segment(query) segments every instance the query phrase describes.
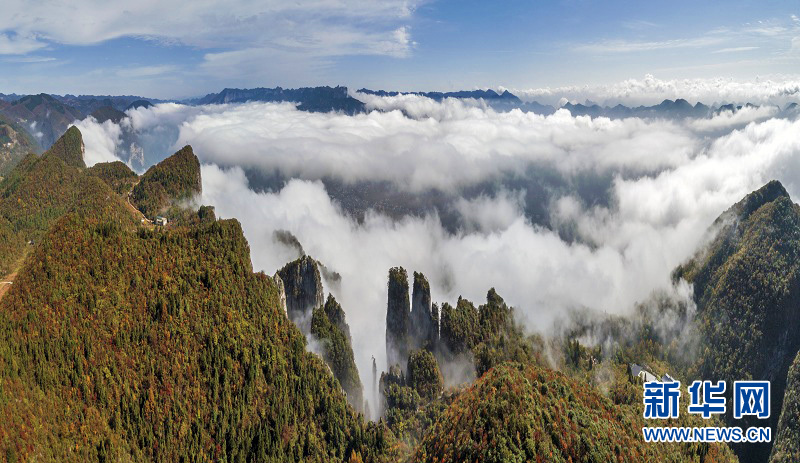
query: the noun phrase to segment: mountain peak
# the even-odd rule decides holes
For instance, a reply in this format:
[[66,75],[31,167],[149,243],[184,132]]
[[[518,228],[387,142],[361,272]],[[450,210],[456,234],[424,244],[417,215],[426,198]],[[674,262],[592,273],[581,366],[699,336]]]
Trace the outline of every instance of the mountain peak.
[[67,164],[76,167],[85,168],[86,166],[83,158],[84,152],[84,146],[81,132],[77,127],[71,126],[53,145],[44,155],[51,155],[59,158]]
[[200,164],[190,145],[186,145],[174,154],[153,166],[142,176],[140,181],[131,192],[133,202],[145,216],[153,218],[181,200],[187,199],[202,192]]
[[[698,361],[696,367],[701,376],[731,381],[742,377],[772,381],[770,428],[776,426],[790,364],[800,349],[800,340],[795,335],[800,328],[800,319],[797,315],[797,296],[800,292],[800,265],[795,256],[800,255],[800,207],[792,203],[787,192],[780,182],[773,180],[745,197],[721,215],[712,228],[716,238],[700,250],[693,259],[676,269],[675,276],[693,284],[698,324],[705,354]],[[767,461],[770,449],[768,445],[743,446],[734,444],[733,448],[742,461]],[[746,327],[748,342],[743,342],[741,327]]]
[[279,270],[278,274],[283,281],[285,288],[287,311],[289,319],[296,321],[304,333],[308,333],[308,327],[302,324],[307,323],[308,316],[314,308],[322,306],[325,302],[320,269],[318,262],[308,255],[302,255],[301,257],[287,264]]
[[154,105],[150,102],[150,101],[142,99],[138,99],[130,103],[126,108],[126,110],[129,109],[148,108]]
[[743,199],[733,206],[732,210],[738,215],[740,219],[744,219],[764,205],[772,202],[782,197],[789,199],[790,197],[788,193],[783,186],[778,180],[772,180],[757,190],[747,195]]

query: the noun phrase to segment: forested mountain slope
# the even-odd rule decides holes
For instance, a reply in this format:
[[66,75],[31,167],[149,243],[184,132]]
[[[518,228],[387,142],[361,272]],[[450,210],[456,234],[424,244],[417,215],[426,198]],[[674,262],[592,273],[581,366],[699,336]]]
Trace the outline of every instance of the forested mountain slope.
[[39,149],[37,144],[24,128],[13,122],[1,116],[0,117],[0,176],[4,176],[23,158],[30,153],[38,152]]
[[[725,444],[657,445],[642,442],[641,387],[623,372],[630,355],[669,362],[646,342],[621,348],[605,366],[611,377],[602,393],[593,370],[602,351],[566,342],[564,374],[543,366],[547,340],[523,333],[510,306],[491,288],[480,306],[460,297],[454,305],[432,303],[428,279],[416,272],[410,289],[408,273],[400,267],[390,270],[387,293],[387,348],[396,352],[398,363],[380,379],[385,420],[372,424],[358,413],[365,392],[355,365],[345,310],[332,296],[324,303],[319,264],[308,256],[286,266],[276,278],[252,271],[249,246],[236,219],[216,220],[211,208],[183,212],[183,219],[161,228],[140,221],[139,212],[127,201],[130,190],[134,204],[154,215],[166,207],[180,207],[202,187],[198,160],[188,146],[139,177],[121,162],[84,167],[80,131],[71,128],[46,154],[26,156],[0,184],[0,265],[20,269],[13,285],[0,301],[0,461],[528,461],[733,462],[736,458]],[[704,342],[720,350],[702,353],[697,371],[730,380],[767,375],[779,384],[784,355],[796,356],[792,337],[800,213],[779,184],[771,183],[733,207],[717,223],[718,234],[710,249],[677,270],[675,276],[694,281]],[[775,458],[792,451],[792,396],[788,393],[784,411]],[[308,348],[304,334],[285,313],[281,299],[285,296],[289,314],[311,315],[309,330],[329,366]],[[470,386],[446,387],[454,363],[479,376]],[[761,338],[742,337],[737,329],[743,322]],[[699,425],[698,420],[683,416],[677,425]]]
[[800,353],[798,353],[789,371],[782,409],[779,421],[769,462],[774,463],[791,463],[800,461]]
[[416,462],[480,462],[484,463],[519,462],[670,462],[691,461],[722,462],[737,461],[725,445],[707,444],[694,448],[679,444],[653,444],[643,442],[640,429],[645,425],[639,408],[614,404],[588,384],[582,384],[558,372],[535,366],[509,363],[492,369],[474,383],[450,405],[435,425],[429,429],[412,460]]
[[153,219],[157,215],[164,212],[167,208],[183,200],[187,200],[200,193],[202,188],[199,159],[194,155],[191,146],[186,146],[174,154],[148,169],[141,177],[139,182],[133,189],[131,196],[134,204],[147,217]]
[[65,163],[64,159],[82,160],[83,147],[80,133],[71,132],[62,137],[54,146],[54,150],[49,150],[40,156],[30,153],[16,166],[0,184],[0,274],[7,274],[25,252],[27,244],[33,244],[59,218],[87,196],[84,191],[96,186],[92,180],[82,175],[79,168]]
[[[30,158],[0,185],[0,210],[12,228],[38,234],[13,286],[0,301],[0,459],[9,461],[343,461],[353,458],[375,461],[387,456],[390,439],[380,424],[367,423],[347,403],[339,385],[320,358],[307,351],[304,337],[284,315],[274,279],[252,271],[248,245],[237,221],[199,221],[193,225],[151,229],[141,225],[117,194],[98,176],[65,164],[59,155]],[[35,187],[51,182],[50,195],[37,196]],[[26,214],[12,212],[20,202],[32,202]]]
[[[772,181],[743,199],[720,216],[712,227],[715,237],[709,246],[675,271],[675,278],[683,278],[694,284],[694,293],[698,308],[697,323],[700,329],[702,349],[698,356],[697,377],[728,381],[729,386],[737,380],[770,380],[772,387],[770,424],[774,432],[781,409],[788,369],[800,348],[800,339],[797,335],[800,324],[800,206],[793,203],[783,186],[778,181]],[[765,462],[770,454],[770,444],[750,444],[734,447],[744,461]],[[737,420],[736,426],[765,425],[761,420]]]

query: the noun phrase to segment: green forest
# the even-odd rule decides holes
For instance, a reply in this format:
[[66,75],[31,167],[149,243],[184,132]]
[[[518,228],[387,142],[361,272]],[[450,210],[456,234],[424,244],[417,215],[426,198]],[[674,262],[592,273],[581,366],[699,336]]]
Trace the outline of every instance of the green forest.
[[[33,246],[22,240],[9,243],[4,262],[28,252],[13,286],[0,301],[0,458],[7,461],[346,461],[352,458],[379,462],[392,454],[385,427],[365,421],[347,402],[343,393],[321,359],[307,351],[305,338],[281,312],[273,279],[252,271],[248,245],[237,221],[199,220],[189,226],[155,228],[143,226],[125,205],[125,199],[100,178],[116,181],[130,177],[115,167],[90,170],[66,164],[62,152],[51,151],[39,157],[31,155],[2,183],[4,230],[8,235],[36,238]],[[52,184],[45,194],[41,186],[44,181]]]

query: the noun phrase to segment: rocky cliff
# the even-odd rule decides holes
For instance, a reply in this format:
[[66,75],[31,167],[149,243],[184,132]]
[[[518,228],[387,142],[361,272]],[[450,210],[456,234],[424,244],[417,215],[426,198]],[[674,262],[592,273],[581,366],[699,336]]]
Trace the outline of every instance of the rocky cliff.
[[428,281],[422,273],[414,272],[414,279],[412,293],[411,316],[412,325],[411,340],[413,349],[426,348],[430,350],[435,346],[438,340],[438,307],[432,304],[430,286]]
[[410,315],[410,307],[408,277],[406,270],[401,267],[395,267],[389,270],[386,326],[386,337],[387,361],[389,366],[397,364],[405,365],[410,350],[409,341],[409,331],[411,326]]
[[325,301],[320,270],[318,262],[309,256],[304,256],[286,265],[277,272],[283,282],[285,292],[287,313],[290,319],[300,326],[301,330],[307,334],[310,327],[310,316],[313,309],[323,305]]

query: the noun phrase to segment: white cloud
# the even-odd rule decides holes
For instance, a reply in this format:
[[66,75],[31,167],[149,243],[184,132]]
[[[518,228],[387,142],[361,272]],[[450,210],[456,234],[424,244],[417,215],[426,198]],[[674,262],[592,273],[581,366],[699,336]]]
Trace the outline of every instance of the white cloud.
[[162,75],[176,71],[178,67],[174,65],[154,65],[152,66],[144,66],[121,69],[116,73],[118,77],[127,78],[147,78]]
[[[133,37],[159,42],[167,46],[181,45],[222,51],[207,54],[203,65],[207,70],[220,72],[218,66],[243,65],[249,61],[252,75],[269,70],[273,66],[287,70],[294,68],[298,74],[314,70],[316,66],[325,65],[325,58],[345,55],[372,54],[406,57],[413,46],[407,22],[421,0],[386,0],[366,2],[355,0],[313,0],[301,2],[236,0],[232,1],[210,0],[183,3],[172,11],[165,11],[164,2],[149,0],[133,2],[118,0],[92,0],[65,3],[57,0],[30,2],[22,0],[5,0],[0,18],[0,40],[0,54],[24,54],[52,44],[91,45],[122,37]],[[139,77],[153,74],[133,74]],[[239,72],[249,72],[246,67]],[[294,76],[284,75],[284,80]]]
[[[547,118],[517,111],[502,113],[455,101],[437,103],[418,97],[372,102],[395,110],[350,116],[299,112],[291,104],[256,104],[192,107],[170,104],[132,111],[125,127],[158,139],[171,149],[190,142],[203,162],[203,202],[216,206],[218,216],[239,218],[250,245],[254,268],[272,273],[297,253],[272,238],[274,230],[287,230],[297,237],[306,251],[342,275],[341,286],[332,290],[343,305],[353,334],[358,366],[366,379],[373,355],[383,363],[387,270],[396,265],[423,272],[430,279],[434,301],[454,301],[459,294],[480,303],[491,286],[517,308],[530,329],[547,329],[570,308],[587,308],[596,312],[627,313],[654,290],[670,287],[669,273],[704,242],[706,229],[721,212],[771,179],[781,180],[795,199],[800,198],[800,121],[770,118],[769,108],[723,113],[707,121],[674,122],[573,117],[565,109]],[[353,182],[384,179],[424,200],[428,187],[448,188],[457,193],[450,205],[465,226],[449,232],[435,212],[393,218],[370,210],[359,221],[347,214],[318,179],[332,176]],[[525,190],[541,172],[558,177],[565,186],[544,200],[553,228],[534,224],[526,214]],[[85,120],[87,153],[98,159],[107,157],[117,132]],[[243,168],[282,172],[293,179],[276,191],[256,192],[249,187]],[[585,202],[581,190],[603,175],[609,177],[608,202]],[[457,195],[464,184],[504,182],[510,178],[520,180],[493,192],[470,197]],[[561,239],[566,230],[576,239]]]
[[742,46],[740,47],[733,47],[720,49],[713,52],[714,53],[733,53],[737,52],[750,51],[759,49],[759,47],[753,46]]
[[463,99],[447,98],[440,102],[413,94],[402,94],[384,97],[366,93],[350,92],[352,96],[365,103],[367,110],[376,109],[385,112],[396,110],[401,111],[415,119],[426,118],[442,119],[447,118],[451,119],[468,111],[478,118],[489,107],[482,101],[471,99]]
[[629,21],[625,21],[621,24],[627,29],[633,30],[637,31],[650,29],[659,27],[659,25],[653,22],[648,21],[644,20],[633,20]]
[[[257,103],[195,107],[169,104],[129,112],[132,129],[149,136],[160,131],[164,136],[160,145],[174,148],[191,143],[204,161],[228,166],[235,165],[268,173],[277,172],[285,176],[314,180],[330,177],[349,183],[366,180],[390,182],[400,190],[415,192],[436,189],[448,192],[509,173],[524,171],[530,164],[540,164],[569,175],[625,168],[632,172],[652,172],[684,162],[695,144],[685,127],[666,121],[612,120],[605,118],[573,117],[564,109],[548,117],[519,111],[500,113],[456,100],[439,103],[424,97],[406,96],[387,99],[383,107],[400,109],[415,118],[406,117],[400,110],[377,111],[352,117],[333,113],[323,114],[298,111],[290,104]],[[651,156],[651,148],[656,142],[660,149],[660,156]]]
[[789,102],[800,102],[800,75],[788,76],[776,76],[772,78],[758,78],[754,80],[736,80],[728,78],[696,79],[660,79],[648,73],[643,79],[628,79],[617,83],[579,86],[550,87],[526,89],[511,89],[511,92],[527,100],[536,100],[542,103],[556,104],[561,98],[580,101],[588,99],[603,104],[613,105],[620,103],[628,105],[657,104],[666,99],[685,99],[692,103],[701,102],[706,104],[723,103],[785,104]]
[[748,29],[749,32],[760,35],[771,37],[777,36],[781,35],[787,31],[787,28],[780,26],[761,26]]
[[608,40],[592,43],[578,45],[574,47],[572,51],[592,53],[621,53],[642,52],[660,50],[690,48],[700,48],[718,44],[725,40],[720,37],[707,36],[698,38],[684,39],[676,39],[655,41]]
[[775,116],[779,110],[776,106],[763,106],[757,107],[747,106],[736,111],[726,110],[719,113],[708,119],[698,119],[690,122],[691,126],[699,131],[726,130],[733,128],[740,128],[751,122],[765,120]]
[[502,231],[513,225],[524,213],[525,198],[520,192],[513,193],[502,189],[495,197],[481,195],[474,199],[468,200],[464,198],[458,198],[454,204],[454,208],[462,218],[466,231],[473,232],[477,231],[485,234]]
[[237,77],[247,76],[262,81],[301,83],[309,81],[309,75],[319,75],[332,66],[333,60],[338,57],[352,55],[380,55],[398,58],[405,58],[409,56],[415,44],[410,35],[410,27],[357,28],[340,26],[311,25],[296,35],[280,35],[268,40],[256,40],[241,48],[205,54],[201,68],[213,76],[228,78],[232,69],[236,69]]
[[4,58],[2,60],[3,62],[18,63],[42,63],[56,61],[56,58],[51,57],[33,56],[20,56],[16,57]]
[[565,242],[555,232],[530,224],[513,196],[505,193],[495,198],[481,197],[473,201],[459,200],[458,210],[467,217],[489,221],[469,231],[448,234],[434,215],[396,220],[371,212],[360,223],[347,216],[319,182],[294,180],[275,193],[256,193],[249,189],[243,172],[238,168],[223,170],[210,164],[203,167],[204,189],[202,202],[216,205],[219,216],[239,218],[250,243],[255,268],[272,272],[294,256],[293,251],[272,240],[272,231],[285,228],[297,236],[307,252],[340,273],[343,278],[335,294],[347,312],[361,371],[368,371],[372,354],[382,361],[385,349],[381,335],[384,319],[386,272],[390,266],[402,265],[411,270],[423,271],[430,280],[435,301],[454,301],[459,294],[478,302],[492,286],[521,312],[529,327],[545,329],[570,308],[585,307],[599,312],[628,313],[635,302],[646,299],[652,290],[669,288],[669,273],[704,241],[706,228],[722,211],[770,179],[780,178],[794,195],[800,191],[800,123],[774,119],[722,136],[700,154],[658,174],[626,179],[618,178],[613,184],[613,205],[609,208],[587,206],[567,195],[553,208],[563,224],[572,222],[587,244]]
[[88,167],[97,163],[104,162],[110,162],[118,160],[116,153],[116,148],[119,143],[121,137],[122,131],[121,127],[111,121],[106,121],[100,125],[94,118],[90,117],[76,123],[75,126],[81,131],[85,145],[84,160]]
[[44,48],[46,44],[38,40],[33,35],[25,35],[21,36],[17,34],[0,33],[0,55],[9,55],[24,54]]

